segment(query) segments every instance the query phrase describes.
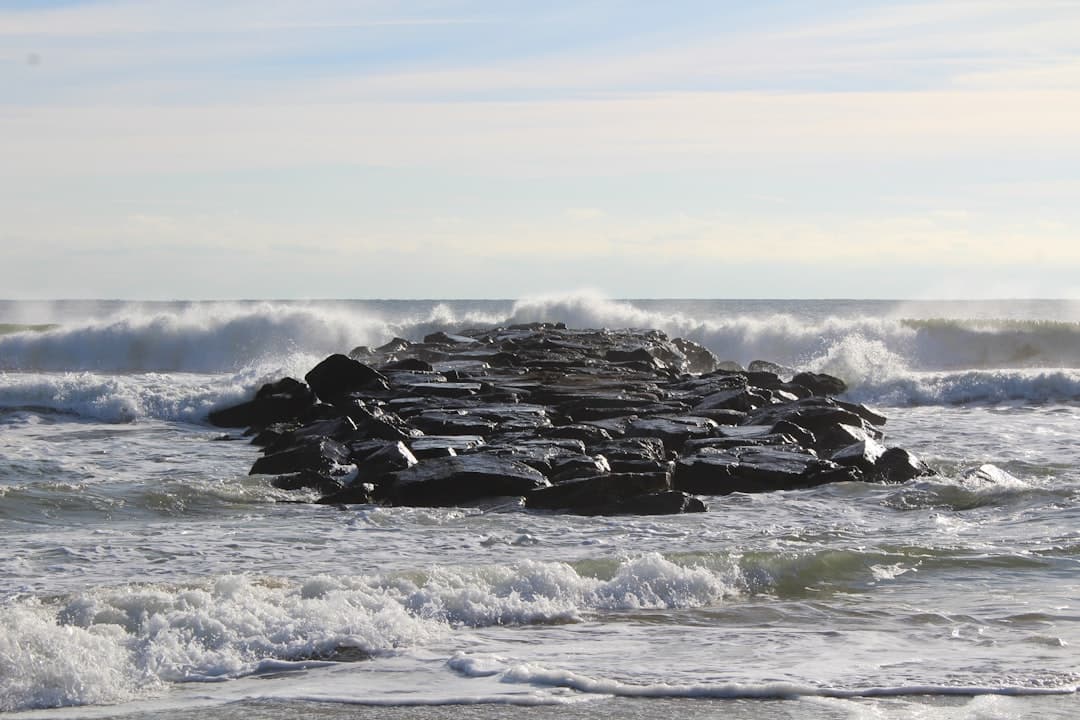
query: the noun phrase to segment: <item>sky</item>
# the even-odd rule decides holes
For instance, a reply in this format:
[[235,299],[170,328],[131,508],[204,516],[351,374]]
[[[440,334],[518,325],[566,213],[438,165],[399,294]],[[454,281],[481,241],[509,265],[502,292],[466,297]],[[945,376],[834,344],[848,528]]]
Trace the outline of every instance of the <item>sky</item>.
[[614,297],[939,298],[1080,297],[1080,0],[795,1],[473,0],[0,0],[0,297],[173,299],[304,298],[508,298],[587,289]]

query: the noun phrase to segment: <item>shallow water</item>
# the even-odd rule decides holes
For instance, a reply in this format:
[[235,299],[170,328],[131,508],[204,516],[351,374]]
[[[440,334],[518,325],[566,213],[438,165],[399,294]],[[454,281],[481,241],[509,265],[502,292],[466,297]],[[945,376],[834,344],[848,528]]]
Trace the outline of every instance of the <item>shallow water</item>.
[[[188,716],[469,717],[519,716],[702,717],[1074,717],[1080,636],[1080,451],[1077,446],[1080,337],[1073,304],[1034,303],[1012,307],[1005,323],[986,325],[996,309],[984,304],[900,307],[874,302],[611,301],[577,297],[522,303],[284,303],[28,305],[0,321],[61,324],[0,336],[0,541],[0,711],[37,717]],[[445,509],[316,507],[247,474],[256,449],[203,423],[204,414],[287,372],[300,375],[324,353],[441,327],[540,318],[580,325],[656,325],[707,342],[718,354],[745,362],[758,357],[844,374],[854,399],[875,403],[889,417],[887,441],[915,451],[941,474],[897,486],[842,484],[798,492],[710,498],[707,514],[656,518],[578,518],[523,511],[511,504]],[[1023,367],[1004,364],[1025,343]],[[972,361],[973,332],[987,353]],[[950,323],[911,321],[949,316]]]

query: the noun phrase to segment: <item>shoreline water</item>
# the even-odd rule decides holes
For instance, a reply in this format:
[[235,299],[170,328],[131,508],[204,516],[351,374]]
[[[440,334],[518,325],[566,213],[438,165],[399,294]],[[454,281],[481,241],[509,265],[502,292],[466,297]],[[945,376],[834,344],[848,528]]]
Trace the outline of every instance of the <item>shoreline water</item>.
[[[1072,441],[1078,421],[1073,316],[1028,313],[1011,324],[941,323],[904,311],[908,324],[878,316],[879,304],[853,302],[852,314],[836,315],[836,306],[762,301],[762,313],[724,300],[694,308],[575,298],[534,306],[502,307],[496,320],[542,312],[616,327],[657,319],[700,334],[747,361],[774,351],[807,368],[844,367],[859,375],[855,398],[884,404],[888,436],[944,470],[943,478],[888,488],[839,487],[763,497],[734,496],[709,520],[569,520],[510,513],[392,510],[341,511],[282,503],[286,496],[247,474],[255,449],[221,441],[200,419],[284,370],[308,368],[319,353],[370,343],[404,328],[413,333],[471,322],[480,310],[444,302],[347,314],[288,303],[139,309],[65,320],[59,329],[0,337],[0,534],[11,552],[0,564],[8,622],[0,627],[0,662],[9,673],[0,688],[5,711],[57,703],[71,708],[14,713],[26,717],[81,717],[150,714],[277,717],[299,711],[338,716],[494,717],[505,706],[445,704],[488,697],[587,698],[563,707],[514,707],[515,716],[651,716],[663,712],[785,717],[916,716],[931,707],[952,717],[1040,713],[1068,717],[1076,697],[945,696],[819,700],[605,700],[540,679],[576,676],[679,687],[784,681],[824,687],[1029,687],[1071,692],[1078,678],[1071,650],[1080,639],[1073,613],[1080,542],[1080,459]],[[345,641],[367,643],[380,652],[374,661],[248,673],[260,657],[297,658],[308,648]],[[435,707],[363,705],[376,696],[409,697],[411,676],[445,692]],[[994,480],[966,481],[961,470],[991,462],[1008,473]],[[1022,368],[1009,365],[1013,350],[1035,343]],[[971,354],[973,337],[989,352]]]

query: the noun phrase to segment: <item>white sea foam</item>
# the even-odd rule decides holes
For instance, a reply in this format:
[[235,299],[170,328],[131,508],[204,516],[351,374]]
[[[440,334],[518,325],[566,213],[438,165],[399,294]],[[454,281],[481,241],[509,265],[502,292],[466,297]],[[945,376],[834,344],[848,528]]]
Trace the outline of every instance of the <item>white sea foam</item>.
[[202,423],[210,409],[245,399],[263,382],[279,378],[284,372],[276,366],[273,370],[253,369],[233,375],[212,376],[171,373],[149,373],[133,375],[106,375],[89,372],[31,374],[18,373],[0,374],[0,408],[66,413],[111,423],[130,422],[146,418]]
[[621,697],[656,698],[786,699],[800,697],[852,698],[899,697],[920,695],[961,696],[1001,695],[1020,696],[1076,694],[1077,685],[1065,683],[1045,686],[995,685],[905,685],[852,688],[814,686],[789,682],[673,684],[662,683],[632,684],[609,678],[595,677],[567,670],[551,668],[531,663],[515,663],[504,658],[490,657],[479,660],[460,654],[450,660],[451,668],[463,674],[476,673],[480,676],[497,675],[505,682],[564,688],[583,693]]
[[426,644],[444,636],[451,628],[573,621],[583,613],[612,609],[694,607],[716,603],[733,592],[730,580],[702,567],[683,566],[653,554],[623,562],[607,580],[580,574],[564,563],[526,561],[515,565],[480,568],[438,567],[421,577],[312,577],[302,582],[228,575],[190,586],[126,586],[85,591],[51,605],[35,600],[12,602],[0,617],[0,710],[124,701],[160,690],[164,683],[223,679],[264,671],[268,663],[334,660],[346,648],[377,655]]

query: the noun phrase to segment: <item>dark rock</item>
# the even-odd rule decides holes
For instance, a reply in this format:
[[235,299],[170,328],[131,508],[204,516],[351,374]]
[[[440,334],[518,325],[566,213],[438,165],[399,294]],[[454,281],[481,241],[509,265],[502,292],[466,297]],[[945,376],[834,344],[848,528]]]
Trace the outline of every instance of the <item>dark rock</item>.
[[[376,349],[358,348],[351,357],[331,355],[306,375],[309,385],[289,378],[263,387],[250,403],[214,412],[212,421],[233,422],[267,450],[251,471],[278,475],[277,486],[316,489],[327,503],[376,502],[433,505],[473,503],[486,496],[520,496],[557,482],[547,497],[576,497],[563,511],[591,514],[672,512],[703,508],[701,501],[683,492],[715,494],[801,488],[854,478],[896,483],[930,470],[903,450],[881,450],[883,416],[867,407],[829,397],[844,390],[838,379],[755,361],[748,370],[722,361],[702,346],[652,330],[571,330],[560,324],[536,323],[520,326],[429,334],[421,344],[397,338]],[[628,477],[670,478],[674,483],[599,492]]]
[[496,427],[495,423],[478,416],[472,415],[465,411],[455,411],[429,410],[409,419],[409,424],[429,435],[476,435],[485,436],[491,433]]
[[480,383],[464,382],[430,382],[410,384],[405,386],[406,391],[420,396],[443,397],[458,398],[472,396],[478,394],[482,387]]
[[776,376],[790,376],[794,374],[793,370],[773,362],[757,359],[751,361],[747,367],[747,372],[756,374],[761,373]]
[[836,425],[826,426],[820,429],[814,434],[815,442],[812,447],[821,454],[829,456],[838,451],[851,445],[874,440],[878,435],[869,431],[869,427],[862,425],[857,426],[841,423]]
[[666,491],[639,495],[598,508],[588,514],[603,515],[662,515],[706,512],[707,508],[704,502],[699,498],[681,491]]
[[532,491],[526,497],[525,506],[530,509],[570,509],[592,515],[595,509],[645,493],[666,491],[671,489],[671,476],[661,473],[623,473],[592,476]]
[[387,343],[375,349],[375,352],[380,354],[387,355],[400,352],[410,348],[411,344],[408,340],[398,337],[396,337]]
[[622,438],[593,444],[589,446],[591,452],[602,454],[612,463],[625,460],[637,461],[661,462],[667,460],[667,450],[662,440],[656,437],[635,437],[631,438]]
[[868,438],[845,447],[833,453],[830,457],[832,461],[842,466],[855,468],[867,479],[874,479],[876,472],[876,463],[885,452],[885,448],[872,439]]
[[428,435],[408,440],[408,446],[411,452],[419,459],[434,458],[452,456],[462,452],[474,450],[486,444],[483,436],[473,435]]
[[399,389],[404,392],[410,392],[413,385],[447,383],[446,375],[432,371],[410,370],[398,370],[384,366],[381,370],[387,377],[391,385],[395,390]]
[[361,482],[377,483],[388,474],[410,468],[418,463],[417,458],[403,442],[384,442],[381,447],[371,452],[358,453],[355,445],[349,444],[350,458],[357,468],[357,480]]
[[263,428],[275,423],[294,419],[315,402],[314,394],[308,386],[292,378],[285,378],[277,382],[266,384],[261,387],[253,400],[210,412],[208,419],[211,424],[221,427],[254,427]]
[[934,475],[933,471],[913,454],[901,448],[896,447],[888,449],[878,458],[874,468],[874,479],[880,482],[891,483],[901,483],[920,477]]
[[743,412],[750,412],[768,404],[768,399],[763,395],[749,388],[742,387],[738,388],[718,391],[707,396],[694,406],[694,412],[712,410],[731,410]]
[[546,428],[541,431],[541,436],[547,438],[558,438],[577,439],[586,442],[597,442],[611,439],[611,434],[603,428],[593,425],[573,424]]
[[671,341],[685,357],[687,362],[686,372],[698,374],[713,372],[719,365],[718,359],[710,350],[692,341],[680,338],[676,338]]
[[605,355],[605,359],[611,362],[636,362],[651,363],[656,359],[645,347],[639,347],[631,350],[613,349],[608,351]]
[[684,455],[691,456],[706,448],[723,449],[729,449],[756,446],[767,446],[802,450],[806,450],[789,435],[778,433],[766,433],[743,437],[714,437],[689,439],[683,449]]
[[558,484],[586,477],[590,477],[611,472],[611,468],[606,458],[602,455],[591,456],[585,455],[578,456],[563,456],[552,459],[550,473],[547,478],[554,484]]
[[630,415],[584,421],[581,423],[583,424],[600,428],[606,431],[613,437],[620,437],[626,435],[626,431],[632,421],[638,419],[638,415]]
[[826,374],[806,372],[802,372],[793,376],[791,381],[808,389],[816,395],[823,396],[841,394],[847,390],[846,384],[838,378]]
[[701,450],[698,454],[679,460],[676,465],[673,481],[675,489],[695,494],[711,494],[722,495],[735,492],[752,493],[808,488],[826,483],[855,479],[850,470],[806,452],[766,447],[745,447],[716,451]]
[[795,423],[788,420],[781,420],[773,425],[771,429],[772,433],[782,434],[792,438],[793,441],[805,448],[816,448],[818,444],[817,439],[811,431]]
[[261,447],[266,447],[271,445],[285,437],[301,426],[298,422],[277,422],[266,427],[261,430],[252,437],[250,444]]
[[504,496],[523,496],[536,489],[550,485],[540,472],[519,462],[482,454],[472,454],[463,456],[426,460],[411,468],[394,474],[383,491],[387,499],[393,504],[415,506],[453,506],[484,498]]
[[693,412],[695,416],[708,418],[720,425],[738,425],[744,422],[747,416],[746,412],[728,409],[705,409],[695,408]]
[[295,473],[278,476],[272,479],[271,483],[275,488],[291,491],[303,489],[312,489],[324,495],[340,491],[343,486],[342,479],[311,470],[306,469]]
[[275,440],[265,445],[265,452],[269,454],[276,453],[303,442],[310,438],[324,437],[339,441],[344,441],[356,434],[357,426],[348,416],[329,419],[321,420],[288,430]]
[[861,404],[854,403],[833,399],[836,406],[851,412],[859,416],[865,421],[871,425],[877,427],[885,425],[888,419],[885,416]]
[[449,334],[440,330],[439,332],[429,334],[424,337],[424,344],[443,344],[447,345],[464,344],[474,344],[478,342],[476,339],[463,335]]
[[394,371],[430,372],[434,372],[431,364],[417,358],[407,358],[395,361],[384,364],[381,368],[381,372]]
[[315,502],[322,504],[341,505],[356,504],[370,504],[375,502],[375,486],[368,483],[355,483],[326,494]]
[[350,453],[346,446],[336,441],[320,437],[314,437],[289,448],[258,458],[250,469],[250,474],[264,474],[283,475],[308,470],[326,473],[335,468],[349,463]]
[[627,428],[626,435],[630,437],[655,437],[661,439],[668,451],[679,451],[690,437],[700,437],[714,434],[718,427],[716,423],[706,418],[687,416],[679,417],[666,416],[650,418],[640,418],[631,422]]
[[851,411],[840,407],[830,400],[816,397],[762,408],[747,416],[746,424],[772,425],[785,420],[808,430],[820,439],[820,435],[841,424],[865,429],[871,435],[881,434],[866,422],[858,415]]
[[[547,442],[540,440],[528,440],[495,446],[486,446],[477,451],[511,459],[527,465],[550,477],[563,462],[576,461],[580,466],[592,469],[597,473],[595,460],[585,454],[583,445],[578,440],[575,447],[573,443]],[[568,464],[567,469],[573,467]]]
[[318,397],[325,402],[333,403],[351,392],[368,388],[388,389],[389,385],[386,377],[372,368],[342,354],[335,354],[326,358],[305,375],[305,380]]

